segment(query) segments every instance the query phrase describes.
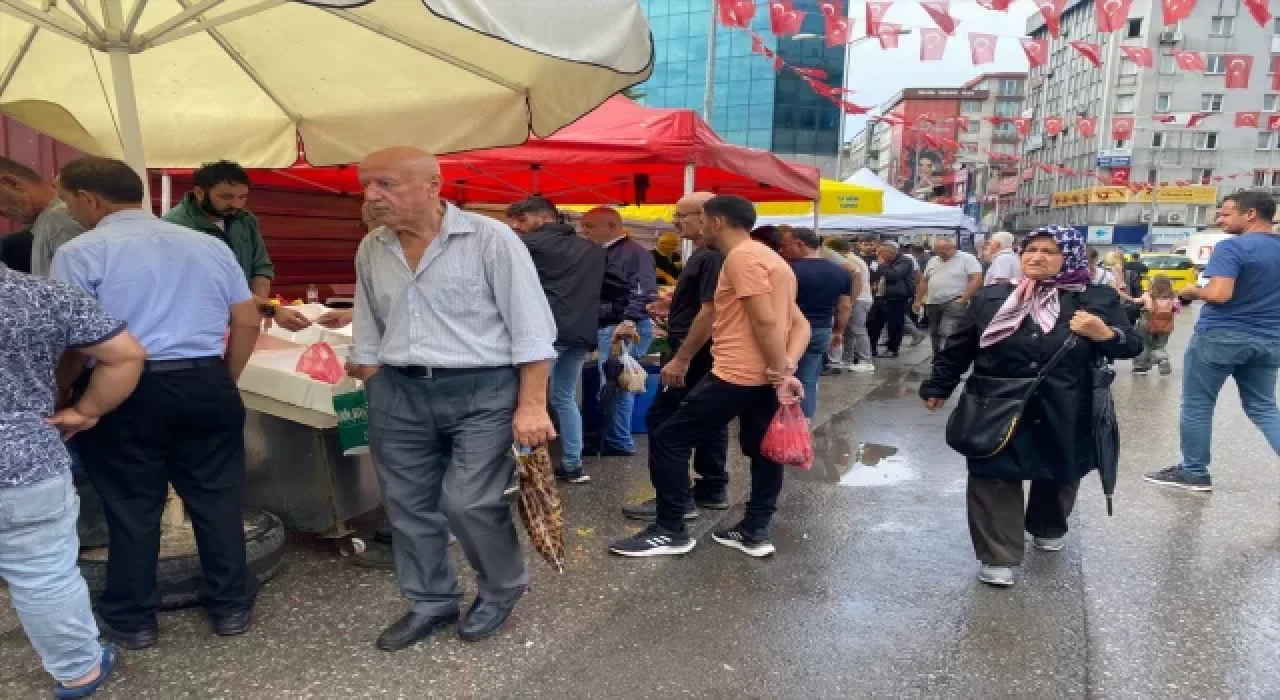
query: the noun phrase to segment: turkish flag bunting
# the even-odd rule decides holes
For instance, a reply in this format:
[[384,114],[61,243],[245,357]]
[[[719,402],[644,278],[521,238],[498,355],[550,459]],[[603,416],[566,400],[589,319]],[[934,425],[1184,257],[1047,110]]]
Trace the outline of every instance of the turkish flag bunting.
[[1065,0],[1036,0],[1036,3],[1045,21],[1047,29],[1052,36],[1056,38],[1061,37],[1060,24],[1060,17],[1065,5]]
[[1280,69],[1274,72],[1270,89],[1273,91],[1280,91]]
[[732,27],[749,28],[754,17],[755,9],[754,0],[717,0],[718,17],[721,24]]
[[774,35],[781,37],[788,37],[799,33],[806,13],[795,9],[791,4],[790,0],[770,0],[770,20],[771,30]]
[[955,122],[958,132],[969,133],[968,122],[966,119],[956,119]]
[[1155,115],[1151,119],[1156,122],[1191,128],[1198,126],[1208,115],[1202,112],[1194,112],[1192,113],[1174,113]]
[[808,67],[801,67],[791,66],[792,70],[803,77],[810,78],[816,80],[827,80],[828,75],[823,69]]
[[839,103],[845,114],[852,115],[862,115],[870,112],[870,108],[861,106],[851,102],[840,100]]
[[1259,128],[1261,113],[1256,110],[1251,112],[1237,112],[1235,115],[1234,126],[1238,128]]
[[1048,59],[1049,39],[1036,39],[1023,37],[1019,39],[1031,67],[1038,67],[1046,64]]
[[1056,136],[1062,131],[1063,125],[1063,121],[1062,117],[1053,116],[1049,117],[1046,117],[1043,122],[1045,131],[1049,136]]
[[881,23],[878,28],[876,33],[879,39],[882,49],[888,49],[897,48],[899,44],[899,38],[901,31],[901,25],[894,23]]
[[1117,140],[1127,140],[1132,135],[1134,126],[1134,118],[1131,116],[1118,116],[1113,118],[1112,125],[1112,137]]
[[1248,89],[1254,58],[1251,54],[1224,54],[1223,59],[1226,68],[1225,81],[1225,87],[1229,89]]
[[921,0],[920,5],[925,11],[934,21],[940,29],[948,35],[954,35],[957,22],[949,13],[949,0]]
[[1098,32],[1107,33],[1114,32],[1126,28],[1130,10],[1133,0],[1098,0],[1095,9]]
[[1096,117],[1079,117],[1076,123],[1077,129],[1082,137],[1087,138],[1091,138],[1094,136],[1096,127]]
[[1190,16],[1196,4],[1196,0],[1162,0],[1163,25],[1167,26],[1172,25]]
[[1203,56],[1198,52],[1183,50],[1174,50],[1172,53],[1178,68],[1185,71],[1198,71],[1203,72],[1207,69]]
[[1264,28],[1270,26],[1272,15],[1269,10],[1267,0],[1241,0],[1257,23]]
[[1069,41],[1070,45],[1075,49],[1096,67],[1101,67],[1101,48],[1099,44],[1080,41]]
[[1012,119],[1012,120],[1019,134],[1025,136],[1029,133],[1030,127],[1030,119],[1025,117],[1020,117]]
[[972,63],[975,65],[981,65],[994,62],[997,40],[996,35],[984,33],[970,32],[968,34],[971,52]]
[[833,47],[846,44],[850,41],[853,24],[853,19],[848,17],[836,17],[827,15],[824,17],[825,27],[825,36],[826,46]]
[[751,52],[767,57],[772,57],[774,53],[764,42],[761,36],[751,31]]
[[999,125],[1005,121],[1005,117],[995,116],[983,116],[982,120],[995,125]]
[[1121,46],[1120,50],[1135,66],[1143,68],[1149,68],[1153,66],[1153,52],[1150,48],[1127,46]]
[[925,27],[920,29],[921,38],[920,61],[941,61],[945,52],[947,35],[942,29]]
[[990,10],[1004,12],[1008,10],[1012,0],[977,0],[978,4],[983,7]]
[[1276,131],[1280,130],[1280,115],[1273,115],[1268,117],[1267,122],[1267,130],[1272,131]]
[[[880,25],[892,4],[892,1],[879,1],[869,0],[866,6],[866,30],[868,35],[880,35]],[[883,45],[883,36],[880,37]]]
[[831,18],[833,17],[838,18],[845,17],[846,14],[843,0],[821,0],[819,3],[820,12],[826,17]]

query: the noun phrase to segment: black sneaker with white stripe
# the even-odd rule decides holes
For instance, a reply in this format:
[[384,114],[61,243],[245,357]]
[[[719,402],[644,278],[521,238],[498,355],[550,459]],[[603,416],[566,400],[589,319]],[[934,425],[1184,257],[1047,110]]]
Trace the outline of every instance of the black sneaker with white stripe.
[[655,523],[650,525],[643,530],[630,537],[619,540],[610,545],[609,550],[614,554],[630,557],[649,557],[686,554],[695,547],[696,541],[686,533],[671,533]]
[[718,543],[730,548],[736,549],[752,557],[764,557],[774,554],[776,550],[774,546],[766,536],[749,533],[739,525],[733,528],[712,533],[712,538]]

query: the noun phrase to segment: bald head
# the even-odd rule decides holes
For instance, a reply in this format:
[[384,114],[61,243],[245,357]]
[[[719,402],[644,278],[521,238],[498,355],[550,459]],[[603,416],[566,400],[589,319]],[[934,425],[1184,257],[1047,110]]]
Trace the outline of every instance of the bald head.
[[701,237],[703,218],[702,213],[704,204],[716,195],[712,192],[695,192],[682,197],[676,204],[673,219],[673,224],[679,234],[683,238],[697,242]]
[[583,215],[581,222],[582,231],[586,238],[600,245],[605,245],[624,235],[621,216],[615,209],[604,207],[600,207],[589,211]]
[[365,200],[364,213],[367,218],[397,230],[423,231],[432,227],[432,222],[442,216],[443,211],[440,196],[442,179],[438,160],[431,154],[413,147],[394,147],[369,154],[359,165],[359,178],[364,191]]

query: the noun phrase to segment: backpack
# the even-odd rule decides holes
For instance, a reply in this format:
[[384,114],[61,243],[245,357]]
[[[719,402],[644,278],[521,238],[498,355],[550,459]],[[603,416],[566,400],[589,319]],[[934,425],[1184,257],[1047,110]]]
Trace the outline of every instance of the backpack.
[[1147,333],[1154,335],[1167,335],[1173,333],[1175,322],[1174,299],[1154,299],[1152,303],[1152,310],[1148,313],[1147,324]]

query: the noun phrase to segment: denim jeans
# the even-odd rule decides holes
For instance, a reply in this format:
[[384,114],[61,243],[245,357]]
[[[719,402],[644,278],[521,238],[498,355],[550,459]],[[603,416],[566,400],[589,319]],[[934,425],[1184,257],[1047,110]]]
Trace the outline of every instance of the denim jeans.
[[1280,366],[1280,342],[1242,333],[1217,329],[1194,332],[1184,359],[1180,431],[1183,469],[1194,474],[1209,474],[1213,415],[1219,392],[1228,377],[1234,377],[1245,413],[1264,434],[1276,454],[1280,457],[1280,413],[1276,401],[1277,371]]
[[26,486],[0,489],[0,575],[8,584],[13,604],[25,632],[48,673],[60,682],[76,680],[91,673],[101,661],[102,650],[86,584],[77,566],[79,547],[77,535],[78,501],[70,472]]
[[849,321],[844,332],[842,360],[845,364],[854,364],[860,362],[869,362],[873,355],[870,338],[867,329],[867,322],[872,305],[872,301],[855,301],[851,313]]
[[812,420],[816,409],[817,400],[818,384],[823,366],[823,357],[829,348],[832,338],[832,328],[812,328],[809,345],[799,361],[796,372],[796,376],[804,386],[804,397],[801,403],[802,409],[806,417]]
[[582,466],[583,432],[581,413],[577,398],[577,388],[580,380],[587,349],[557,345],[557,357],[553,364],[550,377],[550,403],[558,421],[562,452],[561,467],[569,471],[579,470]]
[[[624,391],[619,391],[612,416],[602,416],[602,424],[608,427],[603,442],[607,448],[627,452],[634,452],[636,448],[632,435],[632,417],[635,398],[635,394]],[[631,348],[630,354],[638,359],[646,354],[653,338],[653,325],[648,318],[637,323],[637,328],[640,338]],[[601,371],[601,386],[604,386],[603,363],[610,356],[613,333],[617,326],[608,326],[598,330],[598,366]]]

